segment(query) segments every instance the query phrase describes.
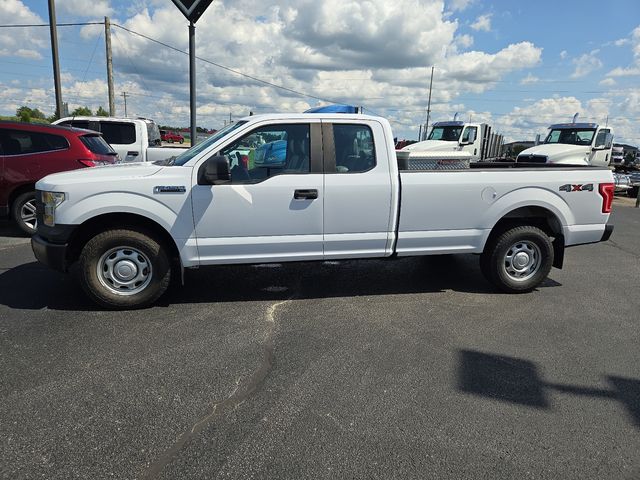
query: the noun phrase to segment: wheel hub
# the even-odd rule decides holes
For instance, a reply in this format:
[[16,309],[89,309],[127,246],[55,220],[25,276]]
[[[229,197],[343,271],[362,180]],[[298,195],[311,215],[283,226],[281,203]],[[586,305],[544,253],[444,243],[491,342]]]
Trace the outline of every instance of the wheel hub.
[[123,246],[110,249],[106,253],[102,255],[97,265],[97,272],[98,278],[104,287],[113,293],[120,295],[133,295],[142,291],[148,286],[152,278],[152,268],[151,263],[145,254],[137,249]]
[[133,279],[137,274],[138,270],[136,266],[132,261],[128,260],[124,260],[119,262],[115,266],[114,271],[115,275],[119,280],[124,281],[129,281]]
[[530,257],[527,253],[523,252],[520,252],[515,255],[513,265],[520,269],[526,267],[530,262]]
[[504,258],[504,268],[507,275],[512,279],[516,281],[524,281],[530,279],[538,270],[540,266],[542,257],[540,249],[536,244],[530,241],[521,241],[512,245],[507,251]]

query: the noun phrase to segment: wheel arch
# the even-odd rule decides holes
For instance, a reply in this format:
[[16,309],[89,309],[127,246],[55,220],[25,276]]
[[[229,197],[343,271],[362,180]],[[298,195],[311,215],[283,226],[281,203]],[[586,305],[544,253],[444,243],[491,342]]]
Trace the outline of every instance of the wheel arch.
[[99,233],[106,230],[127,228],[149,234],[163,243],[169,250],[169,255],[171,259],[178,262],[182,268],[182,264],[179,249],[170,233],[161,225],[157,222],[147,217],[135,213],[122,212],[108,213],[101,214],[86,220],[75,229],[69,240],[68,244],[67,261],[69,265],[75,262],[79,257],[83,247],[94,236]]
[[553,266],[557,268],[562,268],[564,257],[565,240],[563,230],[563,223],[556,213],[547,208],[537,205],[529,205],[515,208],[502,216],[491,230],[484,247],[485,250],[497,236],[509,229],[519,226],[534,226],[546,233],[549,237],[553,238],[554,258]]

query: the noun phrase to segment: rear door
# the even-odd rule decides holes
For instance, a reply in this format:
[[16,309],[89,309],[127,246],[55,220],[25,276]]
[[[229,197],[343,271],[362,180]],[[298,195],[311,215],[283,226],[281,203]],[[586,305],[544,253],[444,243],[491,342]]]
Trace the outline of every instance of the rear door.
[[392,189],[391,175],[386,150],[384,131],[381,124],[375,121],[363,122],[352,122],[323,121],[324,160],[325,178],[324,217],[324,259],[383,257],[390,253],[390,247],[393,234]]
[[200,264],[249,263],[323,259],[323,209],[324,191],[322,167],[322,141],[319,121],[270,122],[258,127],[223,147],[218,153],[227,157],[231,167],[231,183],[217,185],[197,185],[198,172],[204,165],[203,161],[194,170],[192,194],[193,210]]

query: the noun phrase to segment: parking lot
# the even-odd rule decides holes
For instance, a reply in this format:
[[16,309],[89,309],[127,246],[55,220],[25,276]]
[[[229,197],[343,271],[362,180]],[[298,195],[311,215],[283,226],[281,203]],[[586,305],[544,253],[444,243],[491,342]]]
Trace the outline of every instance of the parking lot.
[[397,261],[360,261],[226,267],[189,272],[185,287],[175,286],[155,308],[128,312],[101,311],[87,301],[72,277],[58,274],[35,262],[29,243],[6,223],[0,225],[0,449],[2,478],[460,478],[640,479],[640,213],[630,199],[616,198],[612,222],[617,226],[609,242],[568,249],[563,270],[554,269],[544,287],[526,295],[496,294],[480,274],[476,256],[409,258]]

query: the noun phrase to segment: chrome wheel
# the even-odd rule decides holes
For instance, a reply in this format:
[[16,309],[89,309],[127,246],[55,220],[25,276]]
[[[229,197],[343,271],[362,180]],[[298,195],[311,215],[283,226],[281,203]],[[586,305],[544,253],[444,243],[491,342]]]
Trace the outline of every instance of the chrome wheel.
[[27,201],[21,206],[20,211],[20,218],[24,225],[31,230],[35,231],[37,227],[36,208],[35,197]]
[[519,281],[525,281],[531,278],[539,269],[541,262],[541,253],[540,249],[535,243],[528,241],[521,241],[514,244],[508,249],[504,259],[504,268],[506,273],[512,280]]
[[137,249],[123,246],[110,249],[104,254],[100,258],[97,265],[97,275],[102,285],[112,292],[119,295],[133,295],[138,293],[145,289],[149,284],[152,278],[152,268],[151,263],[147,257]]

